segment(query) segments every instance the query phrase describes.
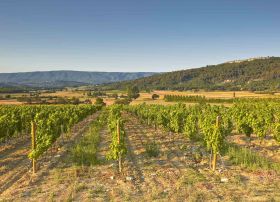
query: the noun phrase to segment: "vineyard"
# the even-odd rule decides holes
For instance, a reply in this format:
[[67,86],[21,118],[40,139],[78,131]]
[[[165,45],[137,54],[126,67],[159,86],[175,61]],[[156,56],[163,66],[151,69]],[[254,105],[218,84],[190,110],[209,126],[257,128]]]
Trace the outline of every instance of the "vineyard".
[[232,97],[222,98],[224,99],[218,98],[206,98],[205,96],[195,95],[183,96],[185,95],[164,95],[164,100],[167,102],[179,102],[198,103],[230,103],[228,104],[243,102],[267,102],[267,101],[271,102],[271,101],[275,102],[279,102],[280,100],[277,96],[277,98],[236,98],[236,94],[234,91],[232,94]]
[[93,106],[79,106],[37,106],[35,107],[31,106],[17,107],[7,106],[9,107],[2,106],[0,110],[1,116],[0,121],[1,129],[1,133],[0,140],[6,140],[15,136],[19,136],[23,134],[27,134],[31,129],[36,130],[36,147],[33,148],[29,155],[30,159],[36,159],[50,147],[61,134],[66,133],[70,130],[72,126],[80,121],[97,110],[97,108]]
[[[203,102],[199,104],[190,106],[181,103],[169,106],[141,104],[137,105],[113,105],[103,108],[92,105],[76,105],[0,106],[1,156],[1,174],[0,199],[11,200],[15,197],[17,200],[42,201],[46,199],[57,201],[76,201],[87,200],[108,201],[112,200],[121,201],[151,200],[202,201],[235,201],[241,198],[245,201],[280,201],[280,105],[275,99],[267,100],[263,99],[252,102],[244,99],[234,101],[230,107],[210,105]],[[7,180],[17,171],[16,166],[25,170],[20,177],[12,181]],[[20,160],[16,158],[18,152],[22,154]],[[28,159],[39,164],[32,165]]]
[[219,106],[199,105],[192,107],[187,107],[184,105],[178,105],[166,107],[158,105],[141,105],[134,107],[128,107],[128,110],[138,116],[149,125],[154,124],[155,127],[160,126],[164,127],[165,129],[176,133],[180,132],[184,133],[187,137],[191,138],[202,133],[204,138],[206,138],[210,135],[214,134],[216,117],[220,116],[221,120],[220,126],[216,129],[221,131],[224,138],[234,130],[246,134],[249,138],[252,133],[255,133],[259,138],[261,140],[270,134],[279,142],[279,104],[274,103],[272,104],[259,103],[255,104],[239,103],[229,108]]

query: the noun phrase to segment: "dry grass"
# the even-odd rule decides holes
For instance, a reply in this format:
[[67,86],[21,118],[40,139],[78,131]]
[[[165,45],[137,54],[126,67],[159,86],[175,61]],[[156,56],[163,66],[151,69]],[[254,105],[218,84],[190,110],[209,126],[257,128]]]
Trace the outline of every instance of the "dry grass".
[[[233,98],[233,91],[212,91],[208,92],[200,91],[196,92],[188,91],[181,92],[177,91],[155,91],[153,92],[161,96],[159,97],[163,99],[164,95],[185,95],[194,96],[198,95],[200,96],[204,96],[207,98]],[[246,91],[235,91],[235,97],[240,98],[246,98],[244,97],[251,98],[272,98],[279,97],[279,95],[275,94],[276,95],[266,94],[257,94],[252,92]]]
[[[222,98],[220,99],[228,98],[232,98],[233,96],[233,92],[225,91],[220,91],[204,92],[202,91],[198,92],[186,91],[182,92],[176,91],[153,91],[155,92],[147,93],[140,93],[140,97],[130,103],[133,105],[140,104],[144,102],[148,104],[149,104],[172,105],[177,103],[175,102],[165,102],[164,99],[164,95],[183,95],[194,96],[198,95],[200,96],[204,96],[207,98]],[[262,94],[258,94],[246,91],[239,91],[234,93],[237,98],[272,98],[279,97],[279,95]],[[160,95],[159,99],[155,100],[151,98],[154,93]],[[222,105],[229,106],[232,104],[226,103],[220,103],[216,105]],[[196,103],[186,103],[189,105],[193,105]]]
[[24,103],[19,102],[16,100],[0,100],[0,105],[20,105]]
[[66,97],[75,97],[79,98],[84,97],[86,96],[82,93],[84,92],[79,91],[57,91],[53,93],[42,93],[41,96],[51,96]]

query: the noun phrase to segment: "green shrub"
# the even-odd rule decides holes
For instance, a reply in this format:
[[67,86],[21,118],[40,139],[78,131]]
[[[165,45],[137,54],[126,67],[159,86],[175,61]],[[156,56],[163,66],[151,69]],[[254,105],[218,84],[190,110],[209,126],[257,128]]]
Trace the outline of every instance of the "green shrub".
[[145,148],[146,150],[146,154],[147,152],[148,157],[155,157],[159,156],[160,151],[158,146],[154,140],[153,142],[146,144]]

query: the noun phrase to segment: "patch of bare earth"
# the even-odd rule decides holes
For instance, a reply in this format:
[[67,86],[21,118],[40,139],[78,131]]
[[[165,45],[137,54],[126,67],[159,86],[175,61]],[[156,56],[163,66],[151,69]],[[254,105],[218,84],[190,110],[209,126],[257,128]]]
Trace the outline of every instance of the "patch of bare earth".
[[30,143],[29,138],[24,137],[23,139],[18,139],[18,143],[6,144],[2,144],[0,154],[0,194],[7,189],[14,183],[19,179],[29,170],[30,166],[30,161],[27,157],[28,152],[29,154]]

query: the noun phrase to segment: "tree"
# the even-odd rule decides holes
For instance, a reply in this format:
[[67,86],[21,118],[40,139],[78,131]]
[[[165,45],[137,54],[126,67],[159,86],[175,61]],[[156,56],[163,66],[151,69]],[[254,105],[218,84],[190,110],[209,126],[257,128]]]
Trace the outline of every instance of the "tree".
[[132,86],[134,87],[128,87],[127,92],[128,97],[132,99],[136,99],[137,98],[140,96],[138,87],[136,86]]
[[99,97],[97,99],[96,97],[95,105],[101,106],[105,106],[107,104],[105,103],[104,103],[103,99]]
[[117,93],[113,93],[112,96],[114,99],[118,99],[118,94]]
[[80,103],[80,102],[79,98],[73,97],[71,101],[71,103],[76,105]]
[[152,97],[153,100],[158,99],[160,96],[157,94],[153,94]]
[[145,90],[147,93],[151,93],[152,90],[150,88],[146,88]]
[[12,96],[8,94],[4,97],[7,99],[10,99],[11,97]]
[[89,97],[91,96],[91,92],[89,90],[87,93],[88,98]]
[[87,99],[83,102],[86,104],[92,104],[92,101],[89,99]]

